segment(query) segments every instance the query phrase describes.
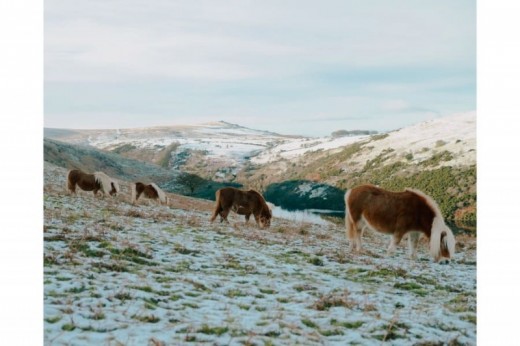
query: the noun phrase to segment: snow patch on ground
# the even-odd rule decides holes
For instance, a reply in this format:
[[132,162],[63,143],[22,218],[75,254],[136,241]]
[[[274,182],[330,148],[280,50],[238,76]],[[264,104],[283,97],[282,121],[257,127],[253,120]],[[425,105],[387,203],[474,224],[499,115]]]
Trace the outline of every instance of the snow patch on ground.
[[[283,219],[276,209],[270,229],[261,230],[252,223],[246,226],[242,216],[230,214],[230,224],[210,223],[211,202],[175,207],[148,202],[132,205],[127,195],[101,198],[85,192],[70,196],[64,192],[66,170],[46,163],[44,179],[44,343],[55,345],[119,344],[132,345],[161,344],[260,344],[295,345],[351,344],[380,345],[384,340],[393,345],[455,343],[469,345],[476,344],[476,271],[475,238],[459,238],[460,245],[451,265],[441,265],[430,262],[426,244],[422,244],[418,260],[407,260],[404,244],[390,257],[386,256],[388,237],[366,231],[363,237],[365,252],[358,254],[348,252],[343,225],[317,224]],[[168,194],[174,202],[181,197]]]

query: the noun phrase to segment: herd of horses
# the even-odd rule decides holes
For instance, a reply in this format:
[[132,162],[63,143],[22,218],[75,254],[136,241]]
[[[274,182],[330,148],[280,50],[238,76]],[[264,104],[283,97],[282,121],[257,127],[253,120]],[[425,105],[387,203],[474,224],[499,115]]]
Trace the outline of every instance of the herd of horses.
[[[449,261],[454,254],[456,241],[452,232],[445,222],[437,203],[429,196],[418,190],[410,189],[400,192],[389,191],[373,185],[361,185],[347,191],[345,195],[345,219],[346,233],[349,240],[351,251],[362,251],[361,238],[365,229],[369,229],[392,236],[388,249],[389,254],[393,253],[403,237],[408,234],[408,245],[410,258],[415,258],[419,239],[422,233],[429,241],[429,251],[435,262]],[[261,194],[254,190],[244,191],[229,186],[216,191],[216,198],[215,207],[210,220],[212,222],[220,215],[220,222],[227,221],[228,213],[232,211],[240,215],[244,215],[247,223],[252,213],[257,224],[262,228],[270,227],[272,216],[272,210]],[[70,193],[76,193],[76,186],[85,191],[92,191],[96,196],[98,191],[114,197],[120,190],[118,182],[101,171],[91,174],[75,169],[68,172],[67,179],[67,188]],[[154,183],[146,184],[139,182],[131,183],[131,201],[134,205],[141,196],[154,200],[162,204],[168,204],[168,199],[165,193]]]

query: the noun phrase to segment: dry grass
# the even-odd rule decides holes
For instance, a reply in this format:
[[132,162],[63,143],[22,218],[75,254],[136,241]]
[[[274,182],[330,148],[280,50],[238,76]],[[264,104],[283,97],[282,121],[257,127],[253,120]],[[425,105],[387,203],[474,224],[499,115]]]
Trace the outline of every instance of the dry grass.
[[348,289],[338,293],[331,293],[323,296],[318,300],[314,303],[312,307],[317,310],[322,311],[327,310],[332,307],[336,307],[340,306],[344,307],[348,309],[352,309],[358,306],[357,302],[349,297],[349,293]]

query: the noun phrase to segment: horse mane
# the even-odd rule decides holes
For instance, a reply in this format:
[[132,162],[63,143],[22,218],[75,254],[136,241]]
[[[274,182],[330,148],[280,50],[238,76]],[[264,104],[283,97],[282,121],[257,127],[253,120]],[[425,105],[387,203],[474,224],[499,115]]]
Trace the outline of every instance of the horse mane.
[[440,208],[433,198],[427,195],[423,192],[419,190],[410,188],[406,188],[405,191],[411,192],[423,198],[427,204],[431,209],[434,213],[436,217],[440,218],[440,219],[443,223],[444,221]]
[[154,183],[149,184],[155,189],[158,195],[159,199],[162,203],[166,203],[166,196],[164,192]]
[[118,182],[103,172],[95,172],[94,175],[95,179],[102,187],[105,194],[109,194],[111,190],[111,183],[114,184],[114,188],[116,189],[116,192],[119,192],[119,187]]
[[449,249],[450,254],[453,255],[455,251],[455,240],[454,236],[452,232],[446,225],[440,209],[438,205],[432,198],[421,191],[415,189],[407,188],[405,190],[413,193],[423,198],[427,204],[434,213],[434,217],[432,223],[430,238],[430,251],[431,255],[435,257],[439,252],[441,248],[441,241],[443,241],[445,247]]

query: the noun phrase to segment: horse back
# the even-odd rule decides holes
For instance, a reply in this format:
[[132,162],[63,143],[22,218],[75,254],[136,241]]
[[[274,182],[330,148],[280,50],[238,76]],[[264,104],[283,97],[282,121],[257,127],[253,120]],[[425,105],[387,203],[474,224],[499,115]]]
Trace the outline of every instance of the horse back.
[[354,222],[358,222],[362,217],[381,232],[392,233],[399,231],[404,232],[412,230],[425,232],[429,235],[432,223],[435,213],[423,197],[411,191],[397,192],[388,191],[371,185],[362,185],[351,190],[347,203],[350,214]]
[[87,191],[91,191],[95,189],[100,189],[101,185],[97,182],[94,175],[92,174],[85,173],[77,169],[72,169],[74,170],[69,171],[68,177],[68,181],[70,185],[77,185],[83,190]]
[[228,187],[217,190],[217,202],[223,209],[232,208],[235,210],[245,211],[255,213],[257,213],[264,209],[264,203],[268,210],[268,208],[262,196],[257,192],[253,190],[245,191],[240,190],[232,187]]

